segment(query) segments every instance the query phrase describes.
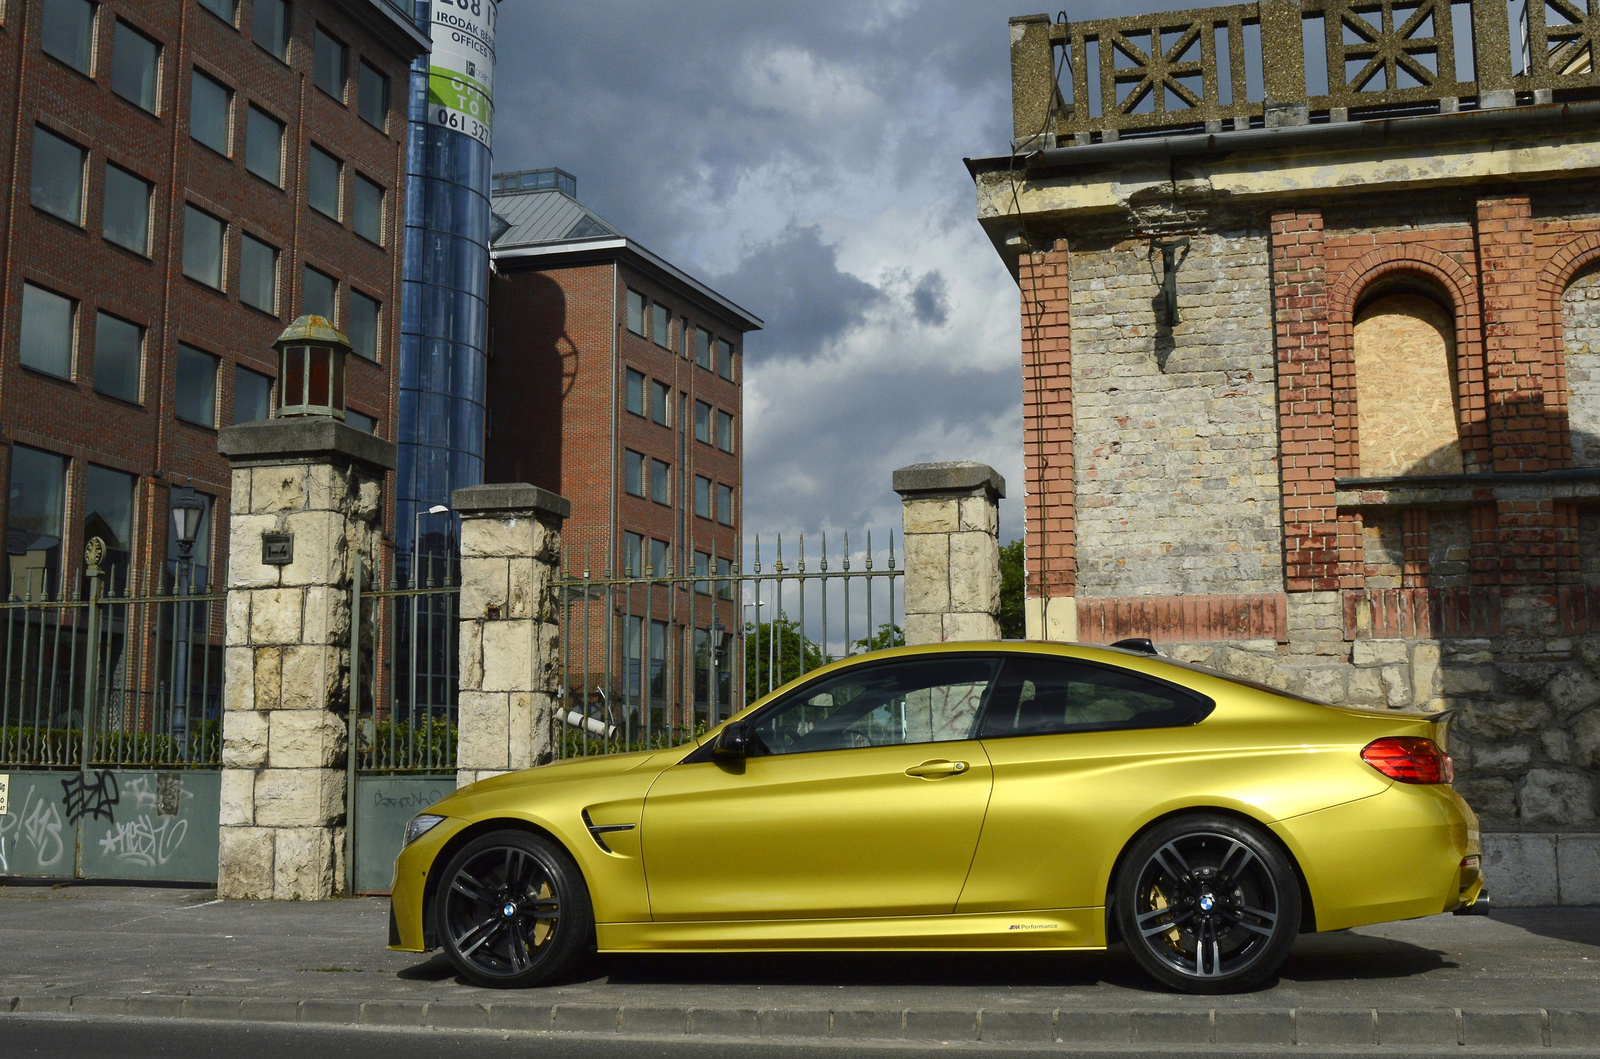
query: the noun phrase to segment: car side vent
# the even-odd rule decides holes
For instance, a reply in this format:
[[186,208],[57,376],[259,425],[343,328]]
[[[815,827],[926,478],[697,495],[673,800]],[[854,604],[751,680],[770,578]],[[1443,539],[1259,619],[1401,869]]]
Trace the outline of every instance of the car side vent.
[[1156,657],[1158,653],[1150,638],[1125,638],[1112,643],[1111,647],[1132,651]]

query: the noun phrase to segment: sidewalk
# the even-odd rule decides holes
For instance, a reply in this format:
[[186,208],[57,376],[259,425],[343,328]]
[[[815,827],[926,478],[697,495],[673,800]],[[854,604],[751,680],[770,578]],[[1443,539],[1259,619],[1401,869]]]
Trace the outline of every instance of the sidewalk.
[[0,892],[0,1013],[32,1011],[654,1035],[695,1033],[739,1037],[1047,1041],[1120,1044],[1168,1041],[1176,1043],[1495,1045],[1508,1049],[1593,1048],[1600,1052],[1600,909],[1505,910],[1488,917],[1440,917],[1302,938],[1278,982],[1249,995],[1207,998],[1172,995],[1149,986],[1123,953],[628,957],[600,961],[591,979],[537,991],[488,991],[458,983],[442,958],[386,951],[387,901],[381,898],[315,903],[220,902],[206,891],[78,886],[61,889],[3,885]]

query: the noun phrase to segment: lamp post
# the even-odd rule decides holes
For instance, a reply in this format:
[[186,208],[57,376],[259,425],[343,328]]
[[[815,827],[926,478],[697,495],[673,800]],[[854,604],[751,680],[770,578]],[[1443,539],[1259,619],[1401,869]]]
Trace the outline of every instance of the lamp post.
[[[408,684],[410,691],[410,719],[413,726],[416,721],[417,689],[417,677],[420,667],[421,649],[418,640],[419,611],[423,597],[414,595],[410,598],[411,626]],[[442,513],[450,510],[446,505],[436,504],[426,510],[419,509],[414,512],[411,575],[411,588],[421,587],[420,568],[420,521],[423,516]],[[427,694],[431,698],[432,688],[428,687]],[[432,629],[431,610],[430,612],[430,634]],[[428,708],[431,716],[431,700]]]
[[177,643],[174,668],[175,695],[171,729],[180,760],[187,760],[187,735],[189,684],[188,676],[190,645],[191,604],[182,598],[192,594],[192,572],[193,550],[206,510],[206,501],[189,486],[173,490],[170,504],[174,530],[178,546],[177,575],[177,592],[179,597],[175,635]]

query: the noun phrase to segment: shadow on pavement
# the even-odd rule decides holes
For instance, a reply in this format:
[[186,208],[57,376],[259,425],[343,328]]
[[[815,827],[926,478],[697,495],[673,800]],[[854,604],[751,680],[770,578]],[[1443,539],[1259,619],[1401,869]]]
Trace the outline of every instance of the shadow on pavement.
[[442,951],[435,953],[428,959],[423,962],[406,967],[396,973],[396,977],[405,980],[415,981],[436,982],[456,977],[454,969]]
[[1446,952],[1388,938],[1342,931],[1300,936],[1278,977],[1285,980],[1300,982],[1347,980],[1400,979],[1421,975],[1435,970],[1459,967]]
[[1559,940],[1600,947],[1600,908],[1568,907],[1534,908],[1493,908],[1488,915],[1491,920],[1521,929],[1534,934]]

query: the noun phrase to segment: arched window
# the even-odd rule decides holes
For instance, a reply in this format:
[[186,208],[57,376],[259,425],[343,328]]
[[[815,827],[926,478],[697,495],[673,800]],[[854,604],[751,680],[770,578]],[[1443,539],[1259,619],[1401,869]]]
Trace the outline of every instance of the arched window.
[[1356,316],[1353,347],[1358,413],[1359,467],[1362,477],[1462,473],[1463,463],[1454,396],[1455,350],[1454,320],[1450,312],[1433,298],[1409,289],[1380,292],[1365,303]]
[[1568,395],[1568,412],[1573,466],[1600,467],[1600,266],[1594,266],[1578,275],[1567,288],[1562,297],[1563,344]]

